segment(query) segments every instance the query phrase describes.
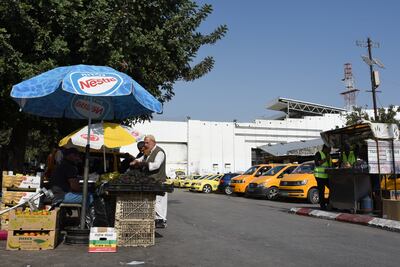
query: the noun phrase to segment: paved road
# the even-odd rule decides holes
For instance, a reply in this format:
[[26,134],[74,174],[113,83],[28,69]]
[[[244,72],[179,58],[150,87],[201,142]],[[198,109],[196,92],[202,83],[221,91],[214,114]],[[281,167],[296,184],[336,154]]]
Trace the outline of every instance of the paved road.
[[212,194],[192,193],[177,189],[169,198],[169,227],[158,231],[163,237],[156,239],[156,245],[148,248],[119,248],[118,253],[108,254],[89,254],[86,247],[61,245],[56,250],[32,252],[21,251],[13,252],[4,250],[5,242],[0,242],[0,266],[33,266],[121,266],[132,261],[144,261],[146,266],[323,266],[400,266],[400,234],[363,226],[294,215],[287,212],[287,208],[310,206],[303,203],[295,203],[273,202]]

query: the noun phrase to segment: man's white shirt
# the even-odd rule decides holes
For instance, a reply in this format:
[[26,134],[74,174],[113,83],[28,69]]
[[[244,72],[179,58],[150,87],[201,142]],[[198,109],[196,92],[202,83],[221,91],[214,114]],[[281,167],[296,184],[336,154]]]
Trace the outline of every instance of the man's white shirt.
[[[149,171],[151,171],[159,169],[161,165],[164,161],[165,159],[165,155],[163,151],[159,151],[156,156],[154,162],[149,162],[148,169],[149,167]],[[147,158],[148,159],[152,154],[157,146],[154,146],[149,155]],[[136,160],[143,162],[141,161],[144,161],[144,156],[143,156]]]

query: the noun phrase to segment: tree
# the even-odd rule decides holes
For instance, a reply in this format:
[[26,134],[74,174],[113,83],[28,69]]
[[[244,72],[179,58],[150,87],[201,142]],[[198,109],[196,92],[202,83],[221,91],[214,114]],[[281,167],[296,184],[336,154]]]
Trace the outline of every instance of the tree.
[[395,118],[400,111],[400,107],[395,107],[394,105],[390,105],[389,108],[379,108],[378,111],[378,117],[376,120],[372,117],[369,116],[367,112],[360,107],[354,107],[352,112],[346,115],[346,125],[352,125],[357,123],[363,120],[366,120],[374,122],[387,123],[395,123],[399,125],[400,128],[400,120]]
[[227,25],[218,26],[212,33],[204,34],[198,31],[199,26],[212,12],[212,6],[207,4],[199,6],[192,0],[140,0],[136,1],[114,0],[43,0],[39,1],[19,0],[6,0],[0,2],[0,92],[0,119],[2,123],[0,127],[0,144],[2,148],[2,157],[13,158],[13,169],[20,169],[22,165],[29,129],[39,130],[41,137],[53,136],[56,140],[61,135],[65,134],[86,122],[38,118],[18,112],[18,107],[9,97],[12,85],[42,72],[58,66],[81,64],[108,65],[128,74],[141,84],[162,102],[170,101],[174,95],[173,86],[177,80],[192,81],[208,73],[214,67],[214,58],[207,56],[196,64],[192,64],[201,46],[215,43],[227,33]]

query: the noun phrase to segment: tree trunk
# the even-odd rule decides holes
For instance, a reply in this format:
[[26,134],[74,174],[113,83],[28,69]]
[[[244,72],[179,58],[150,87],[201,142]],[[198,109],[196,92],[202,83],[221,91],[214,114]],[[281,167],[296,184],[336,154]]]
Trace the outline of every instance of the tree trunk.
[[8,160],[11,164],[11,170],[15,173],[19,173],[24,172],[25,155],[29,129],[26,123],[19,121],[15,126],[12,132],[11,139],[9,147],[9,156],[12,157]]

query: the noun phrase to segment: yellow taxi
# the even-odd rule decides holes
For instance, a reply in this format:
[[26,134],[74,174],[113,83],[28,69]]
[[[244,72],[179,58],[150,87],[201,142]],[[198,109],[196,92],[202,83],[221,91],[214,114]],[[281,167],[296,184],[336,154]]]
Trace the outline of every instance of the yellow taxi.
[[192,175],[188,177],[184,182],[182,187],[185,188],[190,188],[193,182],[194,182],[199,179],[205,178],[208,175],[202,175],[204,176],[198,175]]
[[219,183],[220,180],[223,175],[222,174],[218,174],[216,175],[211,175],[211,176],[204,179],[200,179],[192,183],[190,191],[194,191],[202,192],[206,193],[210,193],[217,190]]
[[[279,196],[289,198],[294,198],[307,199],[309,203],[315,204],[319,203],[319,192],[317,188],[317,184],[316,180],[314,176],[314,169],[315,165],[313,161],[309,161],[301,164],[290,174],[287,175],[282,178],[279,185]],[[328,188],[325,188],[325,198],[329,197],[329,192]]]
[[187,178],[186,176],[178,176],[180,177],[176,177],[173,182],[174,187],[178,187],[179,188],[183,187],[184,183],[186,182]]
[[[395,190],[395,186],[396,188],[396,190],[400,190],[400,176],[397,176],[397,178],[393,178],[389,176],[391,175],[386,175],[386,178],[385,175],[381,181],[381,188],[384,190]],[[395,180],[396,182],[396,187],[395,184]]]
[[246,193],[246,191],[250,182],[255,178],[261,176],[261,174],[266,172],[270,169],[278,165],[276,164],[257,164],[259,165],[254,165],[241,175],[235,177],[231,179],[230,186],[232,190],[233,193]]
[[171,185],[173,184],[174,180],[169,177],[167,177],[165,182],[164,180],[164,184]]
[[269,200],[273,200],[278,198],[279,186],[280,180],[286,175],[292,173],[294,169],[299,165],[297,164],[282,164],[278,165],[264,173],[262,173],[260,177],[253,179],[250,183],[246,192],[249,197],[261,197],[266,198]]

